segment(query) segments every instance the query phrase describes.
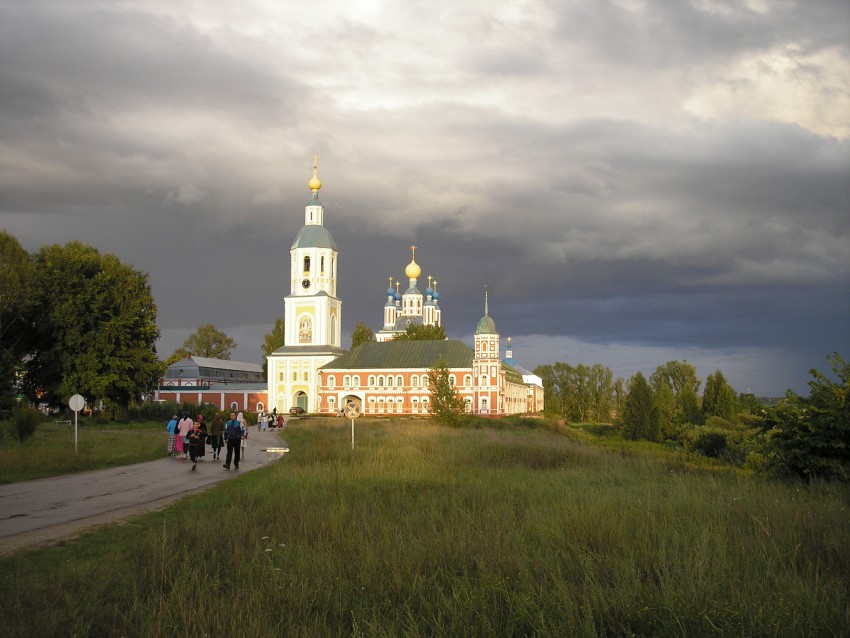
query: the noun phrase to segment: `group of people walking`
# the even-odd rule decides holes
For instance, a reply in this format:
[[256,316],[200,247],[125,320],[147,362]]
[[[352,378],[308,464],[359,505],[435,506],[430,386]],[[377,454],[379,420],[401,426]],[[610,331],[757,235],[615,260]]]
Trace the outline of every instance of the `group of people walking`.
[[227,451],[224,469],[229,470],[233,460],[235,469],[239,470],[239,463],[244,454],[247,444],[248,429],[243,413],[231,412],[229,419],[225,424],[220,415],[216,415],[208,429],[200,414],[195,422],[184,412],[179,420],[174,414],[166,427],[168,434],[167,450],[169,455],[181,460],[190,460],[192,464],[191,470],[195,471],[198,461],[204,457],[207,443],[212,448],[214,460],[221,460],[221,449],[226,445]]
[[276,413],[276,407],[272,414],[268,414],[261,412],[258,416],[256,426],[258,431],[264,431],[276,428],[283,429],[284,425],[284,416]]

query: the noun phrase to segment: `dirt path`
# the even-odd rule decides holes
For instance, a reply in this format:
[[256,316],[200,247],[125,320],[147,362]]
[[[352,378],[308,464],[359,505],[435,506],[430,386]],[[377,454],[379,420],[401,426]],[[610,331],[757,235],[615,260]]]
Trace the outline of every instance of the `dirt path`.
[[246,457],[240,464],[240,471],[222,469],[222,461],[214,461],[209,446],[205,459],[197,464],[197,470],[191,471],[191,462],[168,458],[126,466],[0,486],[0,555],[6,555],[27,547],[49,545],[97,526],[118,522],[139,514],[157,510],[189,494],[203,490],[221,481],[269,464],[281,458],[289,448],[280,435],[270,432],[257,432],[255,428],[250,432]]

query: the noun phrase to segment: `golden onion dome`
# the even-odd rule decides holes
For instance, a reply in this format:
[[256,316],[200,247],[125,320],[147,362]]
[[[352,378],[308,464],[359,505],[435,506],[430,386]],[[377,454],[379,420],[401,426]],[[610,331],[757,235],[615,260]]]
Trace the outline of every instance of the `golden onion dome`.
[[417,279],[421,274],[421,269],[419,265],[413,260],[405,267],[405,274],[408,278],[413,279]]
[[411,248],[412,252],[412,259],[410,263],[406,266],[405,270],[405,274],[408,278],[413,279],[417,279],[421,274],[421,269],[415,261],[415,252],[416,246],[412,244]]
[[314,154],[313,159],[313,177],[308,181],[308,186],[314,193],[318,191],[321,187],[322,183],[317,174],[317,170],[318,156]]

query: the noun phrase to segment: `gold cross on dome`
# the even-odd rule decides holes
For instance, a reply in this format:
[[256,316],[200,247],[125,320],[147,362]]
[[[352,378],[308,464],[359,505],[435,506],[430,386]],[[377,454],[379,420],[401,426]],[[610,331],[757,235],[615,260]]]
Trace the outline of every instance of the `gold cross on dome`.
[[399,290],[400,283],[397,279],[395,283],[396,288],[396,292],[400,291]]
[[391,287],[392,285],[393,277],[391,276],[388,277],[389,286]]
[[313,163],[314,173],[317,169],[318,159],[318,155],[314,153],[313,156]]
[[428,275],[428,283],[429,287],[431,286],[432,278],[432,276],[430,275]]
[[412,259],[416,260],[415,259],[415,251],[417,247],[415,245],[411,245],[410,247],[412,251]]

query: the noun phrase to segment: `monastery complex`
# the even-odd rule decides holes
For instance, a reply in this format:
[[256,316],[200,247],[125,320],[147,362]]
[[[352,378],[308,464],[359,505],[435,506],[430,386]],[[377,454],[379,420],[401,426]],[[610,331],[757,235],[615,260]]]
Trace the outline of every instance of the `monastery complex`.
[[471,414],[500,415],[534,412],[544,409],[542,379],[516,364],[508,337],[506,357],[502,360],[500,339],[485,296],[484,315],[477,324],[472,347],[458,340],[423,341],[393,340],[411,325],[442,326],[442,316],[436,282],[429,276],[424,293],[419,289],[422,270],[415,260],[415,245],[406,268],[407,288],[401,293],[402,282],[390,280],[383,311],[383,325],[372,342],[364,343],[347,352],[341,345],[342,302],[337,293],[339,254],[336,243],[324,224],[324,209],[318,197],[322,186],[314,157],[313,176],[307,184],[313,195],[305,207],[303,228],[296,235],[290,249],[290,293],[284,298],[285,344],[268,357],[267,380],[261,380],[261,365],[191,357],[170,365],[160,384],[156,399],[180,402],[211,403],[225,409],[287,412],[294,407],[309,413],[336,414],[349,402],[357,403],[365,415],[427,415],[430,396],[427,372],[442,358],[450,372],[450,379]]

